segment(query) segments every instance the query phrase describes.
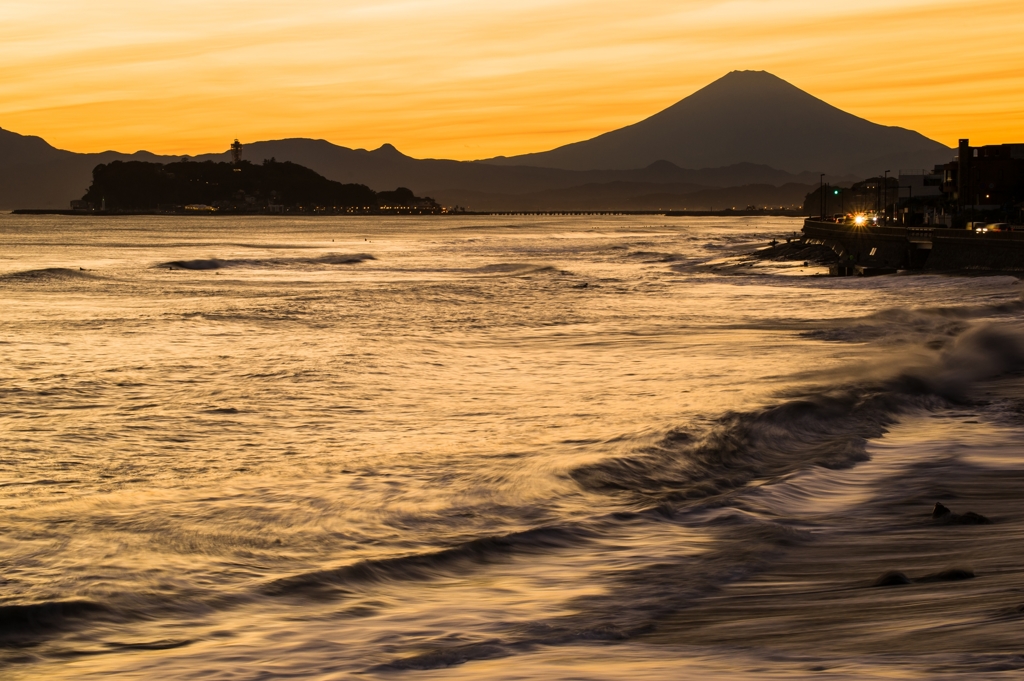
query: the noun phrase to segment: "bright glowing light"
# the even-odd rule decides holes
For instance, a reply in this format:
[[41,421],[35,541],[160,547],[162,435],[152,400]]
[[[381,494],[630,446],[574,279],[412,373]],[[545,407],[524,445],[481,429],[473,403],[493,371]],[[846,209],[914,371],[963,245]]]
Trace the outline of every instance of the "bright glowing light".
[[866,222],[866,217],[863,215],[856,215],[854,219],[855,225],[859,226],[863,226]]

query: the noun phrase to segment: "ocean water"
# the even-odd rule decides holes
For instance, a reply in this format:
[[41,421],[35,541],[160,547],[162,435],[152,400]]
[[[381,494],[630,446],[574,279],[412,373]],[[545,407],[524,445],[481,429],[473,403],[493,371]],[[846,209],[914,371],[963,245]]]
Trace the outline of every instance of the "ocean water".
[[[794,234],[801,222],[782,218],[553,217],[267,218],[50,217],[0,215],[0,668],[9,679],[474,679],[877,678],[1020,678],[1024,619],[1024,304],[1016,277],[929,275],[829,279],[820,266],[750,256],[773,238]],[[937,500],[957,515],[932,520]]]

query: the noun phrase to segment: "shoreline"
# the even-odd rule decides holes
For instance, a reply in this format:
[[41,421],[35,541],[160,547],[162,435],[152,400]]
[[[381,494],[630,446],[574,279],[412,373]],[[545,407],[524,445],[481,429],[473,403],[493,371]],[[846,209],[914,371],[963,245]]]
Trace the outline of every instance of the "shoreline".
[[318,216],[327,217],[350,216],[354,217],[383,216],[447,217],[460,216],[591,216],[599,215],[691,217],[753,217],[757,216],[806,218],[805,214],[799,211],[781,210],[724,210],[720,211],[636,210],[524,210],[462,211],[446,213],[404,211],[400,212],[378,211],[345,212],[339,211],[270,213],[264,212],[194,212],[149,210],[127,211],[85,211],[66,209],[15,209],[4,212],[16,215],[51,215],[88,217],[145,216],[192,217],[199,216],[219,217],[262,216],[271,217]]

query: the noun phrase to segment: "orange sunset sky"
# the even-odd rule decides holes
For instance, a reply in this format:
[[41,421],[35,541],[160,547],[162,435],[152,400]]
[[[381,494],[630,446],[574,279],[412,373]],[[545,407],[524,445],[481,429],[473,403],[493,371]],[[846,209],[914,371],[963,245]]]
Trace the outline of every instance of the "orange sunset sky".
[[224,150],[235,136],[245,141],[291,137],[317,137],[345,146],[374,148],[388,141],[412,156],[470,159],[543,150],[633,123],[661,110],[733,69],[767,70],[834,105],[875,122],[911,128],[951,146],[962,136],[977,144],[1024,141],[1024,3],[1019,0],[860,0],[848,3],[795,0],[690,1],[464,0],[170,0],[162,3],[119,0],[0,0],[0,128],[41,136],[57,147],[78,151],[116,150],[190,154]]

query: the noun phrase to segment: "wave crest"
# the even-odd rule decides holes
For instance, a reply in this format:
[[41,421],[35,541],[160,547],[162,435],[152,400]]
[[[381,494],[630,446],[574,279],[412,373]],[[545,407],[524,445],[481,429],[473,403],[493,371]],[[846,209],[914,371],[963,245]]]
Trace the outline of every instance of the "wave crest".
[[23,604],[9,604],[0,606],[0,643],[11,644],[34,639],[45,632],[68,628],[78,620],[106,612],[107,608],[95,602],[82,600],[73,600]]
[[507,535],[477,538],[468,542],[434,552],[374,560],[366,560],[334,569],[304,573],[275,580],[265,585],[260,591],[265,595],[278,596],[342,589],[347,586],[398,580],[424,580],[474,565],[482,565],[514,553],[546,552],[555,549],[579,544],[587,540],[589,533],[579,528],[541,527]]
[[226,268],[282,268],[312,266],[359,264],[368,260],[376,260],[372,254],[361,253],[357,254],[328,254],[317,257],[280,258],[204,259],[180,260],[161,263],[156,266],[162,268],[172,268],[201,271],[206,270],[216,270]]
[[87,280],[98,279],[95,275],[85,270],[59,267],[51,267],[0,274],[0,282],[22,282],[26,283],[37,282],[43,283],[50,281]]
[[930,362],[911,367],[899,367],[888,379],[831,387],[756,411],[726,413],[703,432],[673,431],[656,444],[630,455],[608,459],[573,469],[569,476],[586,490],[602,493],[624,493],[640,504],[691,502],[725,494],[756,480],[777,478],[811,466],[843,468],[867,459],[866,440],[879,437],[903,413],[969,401],[972,390],[981,382],[1024,371],[1024,342],[1019,336],[988,324],[962,333]]

